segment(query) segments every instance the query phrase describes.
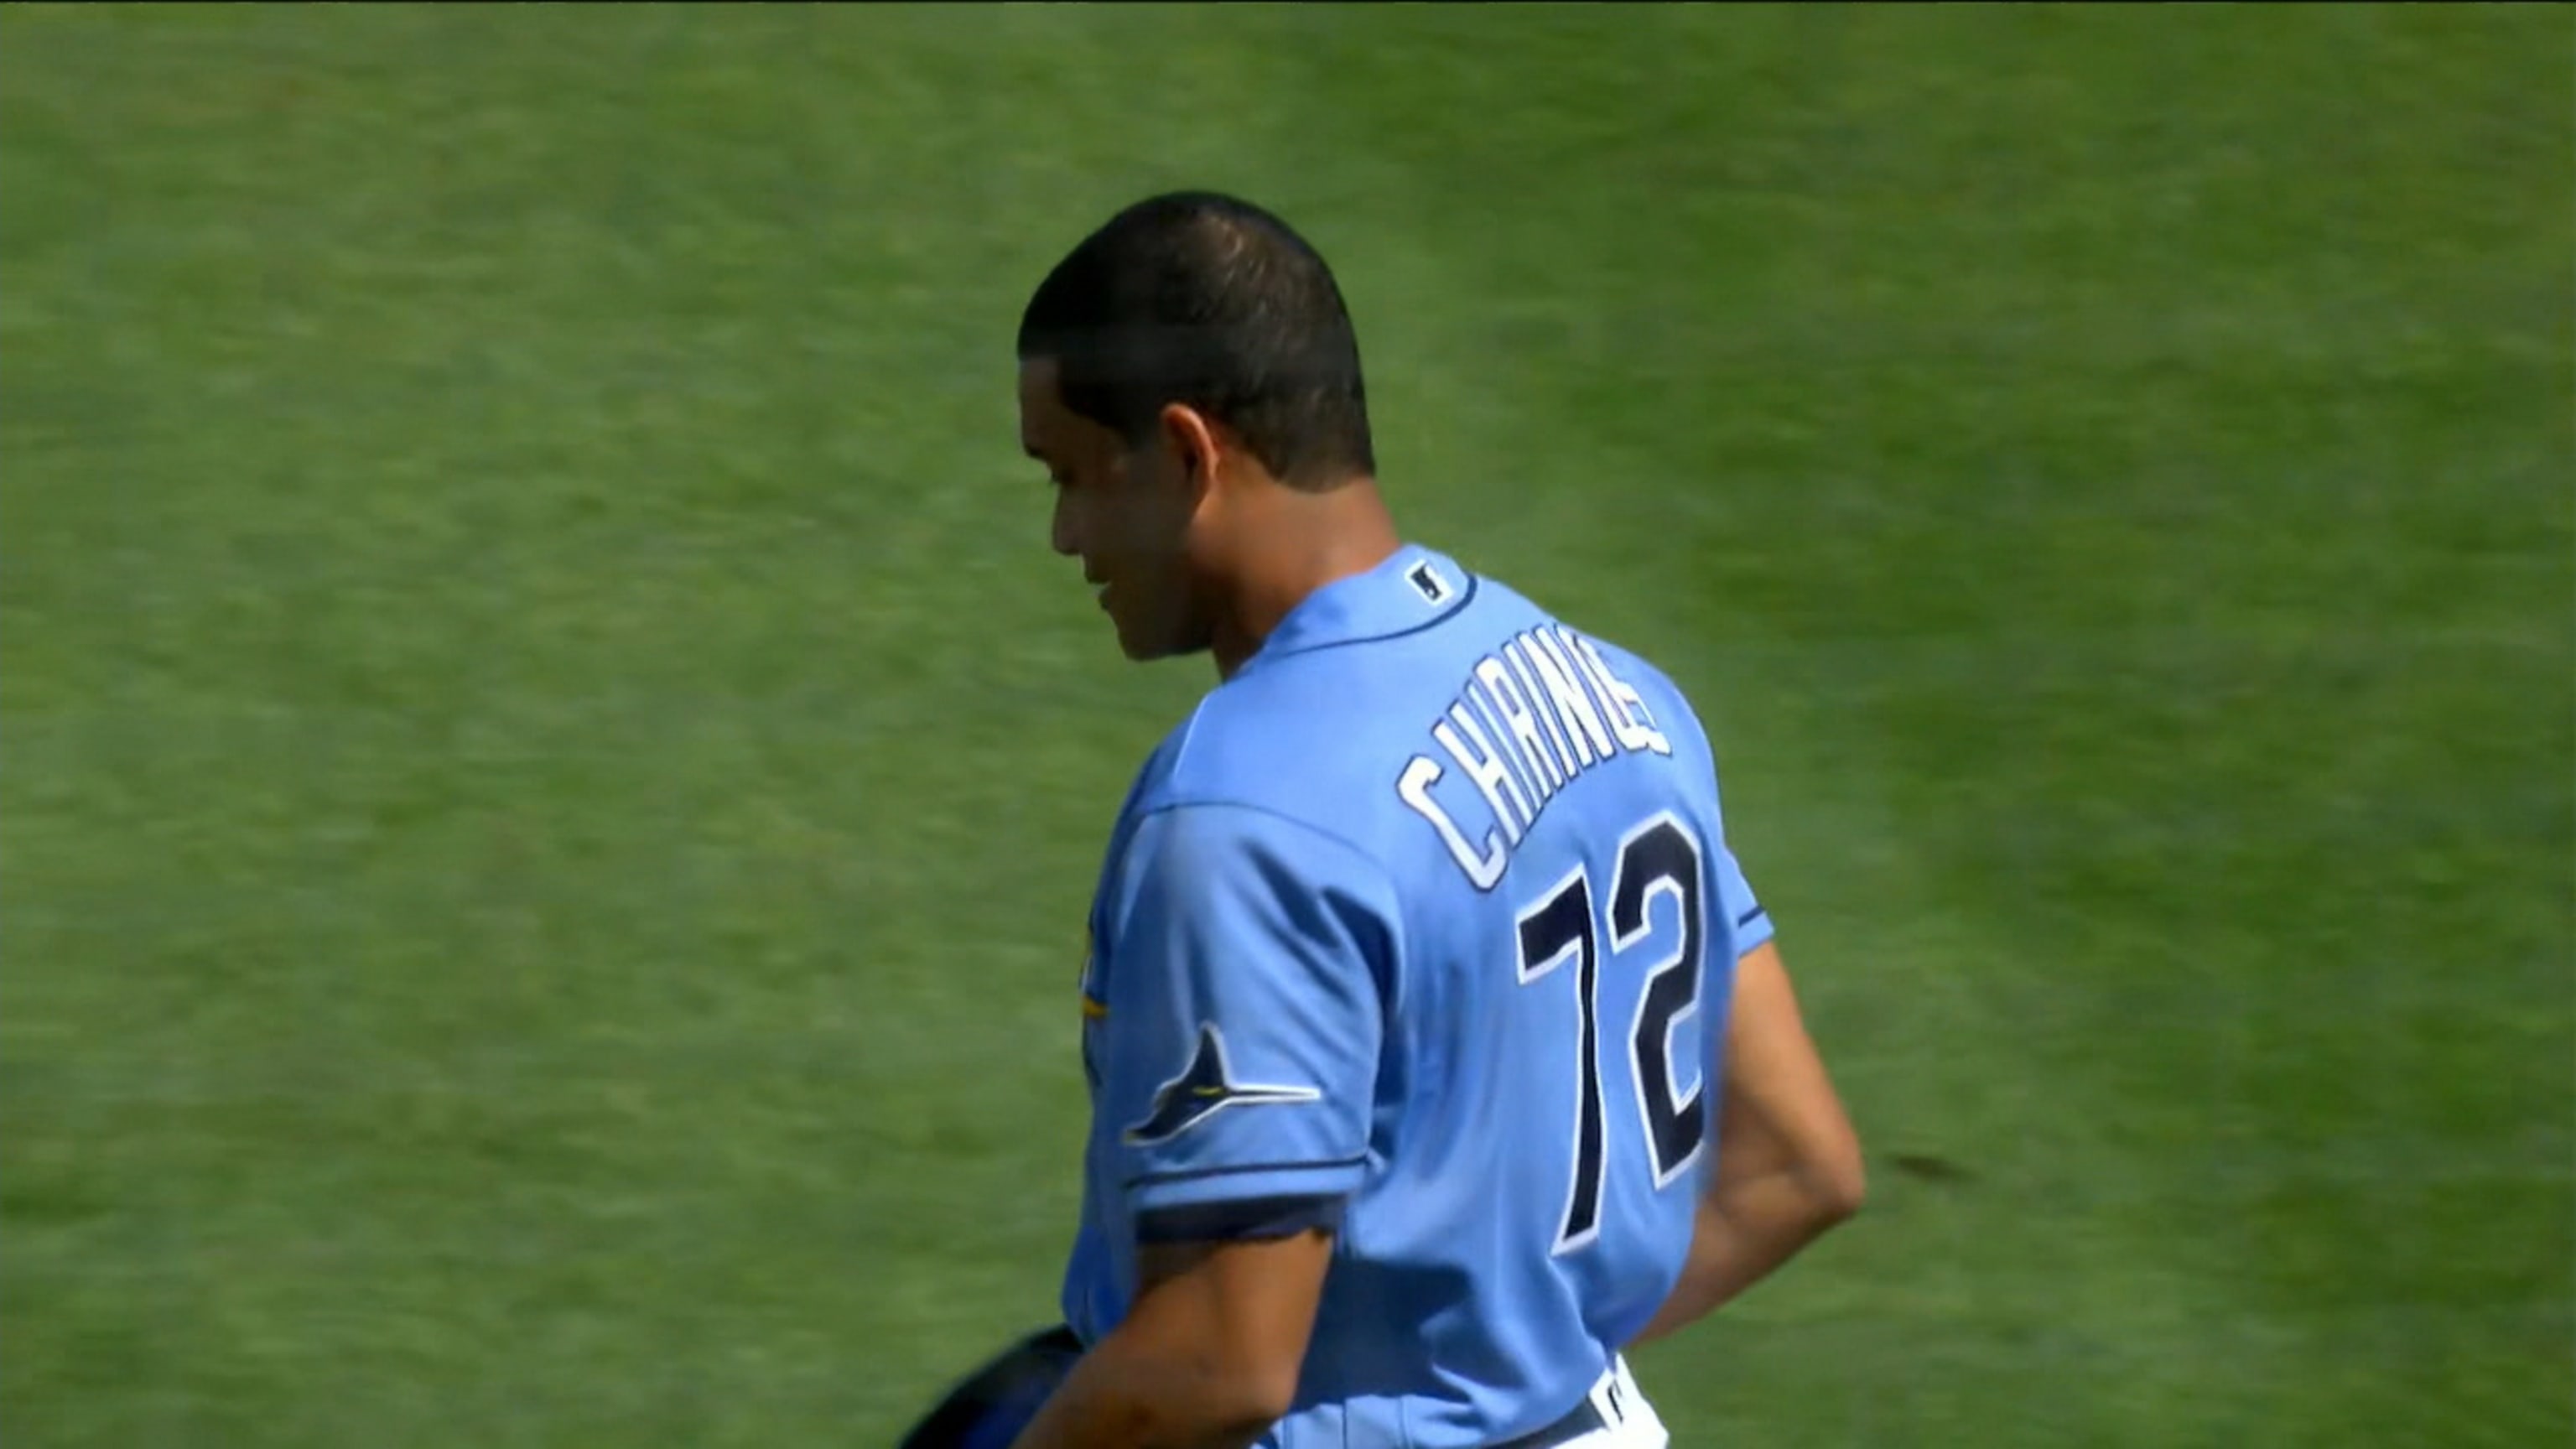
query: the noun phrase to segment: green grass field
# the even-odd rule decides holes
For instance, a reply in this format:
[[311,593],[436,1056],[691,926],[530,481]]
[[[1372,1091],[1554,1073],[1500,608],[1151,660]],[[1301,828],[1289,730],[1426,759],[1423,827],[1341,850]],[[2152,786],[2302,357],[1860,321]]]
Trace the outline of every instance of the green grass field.
[[0,1409],[12,1446],[877,1445],[968,1362],[1051,1314],[1083,1119],[1072,980],[1101,839],[1141,755],[1212,680],[1204,663],[1127,667],[1071,565],[1047,553],[1044,479],[1016,451],[1010,332],[1044,268],[1120,203],[1177,184],[1233,188],[1284,211],[1335,261],[1360,321],[1386,483],[1409,532],[1664,663],[1704,705],[1744,855],[1874,1159],[1868,1213],[1721,1317],[1638,1361],[1682,1445],[2564,1446],[2576,1416],[2576,10],[2526,9],[871,10],[10,9],[0,15],[0,734],[6,993],[0,1012]]

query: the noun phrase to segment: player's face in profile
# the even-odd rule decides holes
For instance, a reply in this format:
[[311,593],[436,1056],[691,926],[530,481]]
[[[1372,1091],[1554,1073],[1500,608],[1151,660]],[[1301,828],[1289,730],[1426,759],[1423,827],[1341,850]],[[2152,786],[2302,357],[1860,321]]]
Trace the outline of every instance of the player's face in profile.
[[1186,548],[1195,501],[1179,461],[1156,439],[1132,450],[1114,430],[1075,413],[1061,402],[1053,362],[1039,358],[1022,363],[1018,382],[1023,448],[1047,466],[1056,494],[1050,543],[1059,554],[1081,559],[1086,581],[1094,585],[1127,657],[1141,661],[1195,652],[1208,646],[1209,632],[1195,604]]

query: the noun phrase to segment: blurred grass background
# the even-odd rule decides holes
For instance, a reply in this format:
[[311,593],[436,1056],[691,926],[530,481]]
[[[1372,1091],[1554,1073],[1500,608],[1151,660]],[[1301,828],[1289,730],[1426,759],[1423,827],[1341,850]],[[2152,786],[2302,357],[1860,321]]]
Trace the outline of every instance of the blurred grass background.
[[963,1366],[1051,1314],[1082,1127],[1072,979],[1101,838],[1141,754],[1211,681],[1203,663],[1125,667],[1070,566],[1046,553],[1044,480],[1016,452],[1009,336],[1028,291],[1061,251],[1126,200],[1181,184],[1232,188],[1285,213],[1333,259],[1360,321],[1385,480],[1410,533],[1665,664],[1700,701],[1721,752],[1731,824],[1876,1163],[1870,1212],[1716,1321],[1639,1359],[1679,1442],[1779,1445],[2552,1445],[2576,1426],[2575,878],[2576,24],[2567,8],[10,8],[0,12],[0,835],[8,968],[0,1024],[0,1410],[17,1445],[881,1444]]

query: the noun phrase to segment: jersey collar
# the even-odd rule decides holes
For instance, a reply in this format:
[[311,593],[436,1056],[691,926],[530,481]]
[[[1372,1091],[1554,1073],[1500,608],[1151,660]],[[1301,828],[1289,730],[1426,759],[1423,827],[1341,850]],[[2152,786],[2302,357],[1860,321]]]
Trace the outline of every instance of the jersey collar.
[[1454,615],[1474,597],[1478,580],[1445,554],[1410,543],[1372,569],[1334,581],[1306,596],[1273,630],[1246,668],[1281,656],[1405,634],[1428,628]]

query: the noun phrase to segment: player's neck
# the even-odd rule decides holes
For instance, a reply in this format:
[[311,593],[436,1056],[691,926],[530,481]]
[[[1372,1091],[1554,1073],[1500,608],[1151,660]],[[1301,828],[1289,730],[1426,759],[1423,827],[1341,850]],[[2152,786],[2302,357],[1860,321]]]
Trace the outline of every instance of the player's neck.
[[1230,680],[1259,649],[1278,624],[1312,593],[1336,581],[1373,569],[1399,550],[1402,539],[1373,479],[1363,477],[1324,492],[1298,493],[1282,490],[1255,535],[1260,542],[1248,550],[1217,622],[1212,647],[1221,680]]

